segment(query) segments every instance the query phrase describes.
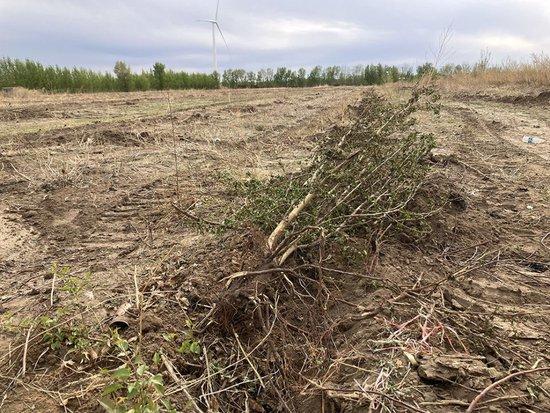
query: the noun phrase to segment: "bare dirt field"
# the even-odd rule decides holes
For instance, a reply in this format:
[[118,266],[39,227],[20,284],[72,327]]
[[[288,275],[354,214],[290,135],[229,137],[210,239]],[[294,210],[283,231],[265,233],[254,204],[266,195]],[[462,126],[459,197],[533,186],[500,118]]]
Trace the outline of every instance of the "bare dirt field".
[[[434,133],[437,144],[424,194],[443,201],[429,218],[430,233],[420,240],[392,236],[376,247],[376,262],[350,264],[344,272],[327,274],[323,286],[335,300],[322,306],[324,324],[313,325],[298,314],[280,314],[289,332],[288,351],[297,356],[278,359],[274,348],[261,350],[269,371],[255,367],[250,355],[265,343],[266,335],[213,333],[212,303],[224,296],[225,284],[219,280],[254,264],[256,239],[266,234],[230,234],[198,229],[196,217],[218,222],[238,201],[230,189],[231,182],[251,176],[262,178],[295,170],[309,156],[321,133],[348,117],[348,105],[355,104],[367,88],[324,88],[73,95],[38,95],[0,100],[0,412],[103,411],[98,402],[110,377],[99,370],[112,370],[125,361],[122,355],[109,353],[105,330],[121,305],[130,302],[120,334],[130,343],[139,342],[141,357],[150,360],[162,352],[164,361],[149,362],[152,372],[161,374],[175,411],[322,412],[465,411],[479,393],[496,383],[473,408],[477,411],[543,412],[550,410],[550,104],[549,93],[494,90],[443,92],[439,116],[429,112],[417,113],[419,131]],[[78,316],[88,328],[79,339],[64,334],[56,343],[49,333],[68,313],[70,326]],[[377,90],[391,101],[402,100],[410,91],[408,87],[388,86]],[[295,371],[285,389],[262,391],[286,369]],[[524,134],[546,138],[541,144],[523,144]],[[306,360],[316,359],[316,369],[295,367]],[[224,359],[228,346],[236,349],[236,359]],[[313,343],[307,333],[319,329],[320,341]],[[369,272],[366,278],[353,277],[354,272]]]

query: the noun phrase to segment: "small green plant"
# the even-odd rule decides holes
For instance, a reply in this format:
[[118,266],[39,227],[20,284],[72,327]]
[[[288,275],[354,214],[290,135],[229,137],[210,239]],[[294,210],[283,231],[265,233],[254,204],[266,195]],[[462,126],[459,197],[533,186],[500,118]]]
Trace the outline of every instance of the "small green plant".
[[96,356],[95,346],[101,344],[90,339],[92,328],[81,316],[82,305],[79,301],[83,293],[87,289],[92,273],[86,273],[82,276],[72,275],[70,267],[52,263],[51,270],[52,286],[65,293],[62,303],[55,310],[32,320],[23,320],[19,322],[17,327],[22,331],[32,327],[42,332],[42,342],[46,344],[49,349],[61,353],[66,357],[70,355],[82,362]]
[[88,288],[92,276],[91,272],[87,272],[80,276],[72,274],[69,266],[61,266],[56,263],[54,263],[51,268],[51,272],[52,276],[57,278],[61,282],[60,290],[68,293],[73,296],[77,297]]
[[6,311],[0,315],[0,331],[8,333],[17,333],[24,329],[28,328],[33,324],[33,320],[27,317],[19,320],[17,320],[15,311]]
[[177,350],[177,352],[184,355],[191,354],[196,355],[200,355],[201,353],[201,348],[200,343],[192,338],[188,338],[190,339],[185,339]]
[[132,364],[126,363],[113,370],[106,370],[102,372],[109,378],[109,383],[102,392],[101,406],[109,413],[139,413],[176,412],[169,400],[164,398],[165,387],[162,375],[152,373],[149,366],[137,358]]
[[110,335],[106,338],[105,343],[109,348],[113,347],[119,352],[116,356],[120,358],[127,357],[133,353],[130,342],[124,338],[120,336],[119,331],[115,329],[110,331]]
[[[179,354],[186,355],[192,354],[199,355],[201,354],[201,349],[200,342],[194,339],[192,332],[187,332],[184,339],[176,350]],[[162,336],[164,340],[170,343],[175,343],[178,337],[178,333],[163,333]]]
[[[170,402],[164,395],[165,389],[163,378],[158,369],[162,362],[162,356],[157,351],[152,358],[152,362],[149,366],[140,355],[135,344],[135,339],[124,339],[117,330],[111,330],[110,334],[104,340],[105,344],[114,351],[113,355],[118,359],[126,362],[113,370],[103,369],[102,373],[108,380],[102,392],[100,403],[107,413],[151,413],[164,412],[171,413],[175,411]],[[175,340],[177,336],[174,334],[171,341]]]
[[69,348],[69,352],[76,351],[85,352],[91,348],[92,344],[88,337],[89,337],[89,332],[88,328],[77,323],[64,323],[60,322],[60,317],[56,315],[52,317],[48,316],[43,316],[38,319],[38,325],[47,332],[43,335],[43,339],[52,350],[59,350],[64,346]]

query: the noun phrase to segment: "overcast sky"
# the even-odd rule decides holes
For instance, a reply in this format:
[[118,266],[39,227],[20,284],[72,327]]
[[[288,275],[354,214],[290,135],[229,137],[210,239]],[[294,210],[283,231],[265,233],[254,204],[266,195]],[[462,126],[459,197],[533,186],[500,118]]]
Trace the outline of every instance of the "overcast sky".
[[[238,67],[249,69],[284,66],[295,68],[334,64],[350,66],[369,63],[408,64],[414,65],[432,59],[441,34],[447,27],[452,27],[452,37],[444,60],[458,63],[475,61],[484,49],[490,50],[495,63],[507,58],[526,61],[532,53],[550,52],[550,0],[234,0],[221,0],[219,21],[229,44],[231,55],[220,43],[219,56],[221,68]],[[156,61],[161,61],[171,68],[198,71],[211,71],[211,34],[209,25],[196,20],[213,18],[216,0],[0,0],[0,56],[35,59],[45,63],[110,70],[118,59],[126,60],[135,70],[149,67]]]

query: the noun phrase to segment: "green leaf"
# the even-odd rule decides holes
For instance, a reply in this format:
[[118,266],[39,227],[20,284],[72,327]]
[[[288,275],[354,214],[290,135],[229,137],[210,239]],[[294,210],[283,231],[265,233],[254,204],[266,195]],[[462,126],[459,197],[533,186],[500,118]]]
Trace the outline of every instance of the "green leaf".
[[120,383],[113,383],[109,385],[105,387],[106,388],[102,391],[102,395],[105,396],[109,395],[117,391],[123,387],[124,386]]
[[193,343],[192,341],[189,348],[190,352],[191,352],[198,355],[199,354],[201,353],[201,348],[199,343],[195,341]]
[[155,402],[151,401],[150,400],[145,408],[144,407],[143,413],[158,413],[160,412],[160,408],[159,407]]
[[170,342],[174,341],[177,337],[177,334],[175,333],[163,333],[162,336],[166,341]]
[[156,389],[159,393],[163,394],[165,389],[164,388],[164,384],[163,379],[161,374],[157,374],[150,379],[149,382],[154,385]]
[[141,387],[139,382],[136,382],[128,384],[127,388],[128,392],[128,398],[132,398],[136,396],[140,388]]
[[148,367],[144,364],[140,364],[142,365],[139,365],[136,371],[138,376],[143,376],[143,375],[148,369]]
[[190,344],[189,340],[184,340],[186,341],[183,341],[179,348],[178,347],[177,352],[181,354],[185,354],[189,353],[190,345]]
[[122,366],[112,372],[111,375],[116,378],[126,379],[131,376],[131,371],[126,365],[122,365]]
[[155,385],[159,385],[162,386],[164,385],[163,378],[161,374],[158,374],[150,378],[149,382]]
[[161,360],[161,357],[159,353],[157,352],[156,351],[153,357],[153,363],[156,365],[160,364]]
[[117,347],[123,351],[127,351],[129,349],[129,345],[128,341],[122,339],[118,339],[116,343]]

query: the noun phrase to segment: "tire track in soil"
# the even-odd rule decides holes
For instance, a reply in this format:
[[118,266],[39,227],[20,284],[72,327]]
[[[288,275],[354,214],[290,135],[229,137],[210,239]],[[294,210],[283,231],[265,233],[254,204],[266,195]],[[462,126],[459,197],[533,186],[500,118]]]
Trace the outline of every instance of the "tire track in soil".
[[[128,281],[124,278],[137,264],[143,274],[162,256],[193,234],[177,218],[169,205],[174,196],[172,150],[145,142],[139,147],[121,147],[113,144],[101,145],[101,151],[85,161],[94,167],[88,173],[91,184],[86,188],[73,187],[70,183],[64,186],[29,188],[29,184],[6,167],[0,178],[6,182],[5,209],[23,232],[26,228],[37,233],[35,243],[26,249],[28,253],[6,268],[3,264],[0,284],[2,290],[16,293],[0,302],[3,312],[14,311],[20,315],[42,312],[49,304],[50,282],[44,278],[53,262],[70,266],[78,275],[90,270],[95,274],[92,284],[96,293],[124,292]],[[314,106],[313,110],[305,110],[299,121],[292,122],[284,129],[265,132],[254,130],[256,136],[267,135],[264,139],[272,145],[275,136],[287,135],[296,137],[308,125],[317,126],[319,115],[329,113],[352,101],[347,90],[326,89],[322,91],[289,92],[284,105],[272,102],[280,92],[266,92],[243,99],[192,108],[174,112],[178,134],[189,126],[179,122],[181,118],[201,110],[216,116],[213,122],[232,122],[225,116],[220,118],[228,109],[271,102],[270,106],[263,108],[269,115],[262,114],[261,122],[291,119],[306,106]],[[48,133],[35,140],[36,135],[23,136],[14,146],[8,145],[11,153],[8,159],[0,158],[4,165],[11,163],[24,164],[32,161],[33,150],[36,146],[55,147],[61,143],[55,136],[63,136],[62,143],[69,145],[100,128],[113,128],[113,124],[64,129]],[[180,150],[193,153],[194,159],[189,159],[189,168],[183,167],[181,179],[194,184],[181,187],[185,197],[191,198],[206,190],[211,190],[212,183],[201,189],[196,187],[195,180],[202,180],[216,168],[216,159],[207,158],[209,147],[202,142],[189,145],[184,141],[179,143]],[[113,180],[106,165],[118,159],[129,166],[116,180],[116,188],[111,192]],[[165,115],[148,118],[143,124],[158,128],[169,128],[169,118]],[[256,139],[251,139],[253,145],[268,158],[274,155]],[[238,159],[248,156],[238,146],[227,150]],[[75,145],[75,153],[96,150],[84,145]],[[234,126],[228,123],[229,132],[239,133],[240,125]],[[259,113],[247,113],[246,118],[254,122]],[[113,123],[122,128],[129,126],[123,121]],[[293,150],[292,146],[281,149],[280,154]],[[291,142],[274,142],[277,147]],[[210,120],[200,127],[209,128]],[[235,164],[236,169],[242,168],[243,164]],[[247,151],[256,149],[248,144]]]
[[478,197],[469,196],[470,205],[459,223],[473,234],[492,234],[486,239],[491,241],[486,247],[468,251],[471,256],[461,256],[462,263],[475,260],[486,250],[497,257],[495,264],[487,268],[478,270],[461,282],[453,283],[452,292],[460,303],[492,316],[490,324],[501,333],[502,339],[509,342],[510,349],[523,352],[525,343],[537,357],[547,358],[546,350],[550,339],[550,306],[547,301],[550,294],[549,251],[540,241],[550,229],[550,212],[544,191],[550,181],[546,147],[533,148],[521,142],[522,130],[519,118],[528,117],[530,124],[541,124],[541,118],[536,108],[531,112],[504,104],[493,104],[483,110],[454,102],[446,109],[468,128],[456,146],[456,155],[488,176],[490,181],[470,170],[460,184],[465,194],[480,193]]

